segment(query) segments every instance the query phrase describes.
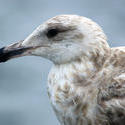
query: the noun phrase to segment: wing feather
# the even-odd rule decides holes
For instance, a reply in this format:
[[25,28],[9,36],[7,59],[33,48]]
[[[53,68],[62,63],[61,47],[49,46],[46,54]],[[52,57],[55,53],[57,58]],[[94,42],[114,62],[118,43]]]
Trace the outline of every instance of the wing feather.
[[99,104],[101,108],[104,112],[106,117],[107,117],[108,120],[110,125],[125,125],[125,73],[123,73],[118,76],[113,78],[113,82],[112,83],[107,85],[107,86],[100,88],[99,95]]

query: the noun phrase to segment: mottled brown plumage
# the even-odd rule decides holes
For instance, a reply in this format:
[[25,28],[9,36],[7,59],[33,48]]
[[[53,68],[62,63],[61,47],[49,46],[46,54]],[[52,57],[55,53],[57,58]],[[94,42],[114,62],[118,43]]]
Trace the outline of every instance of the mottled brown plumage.
[[[49,74],[48,81],[48,93],[51,103],[59,121],[61,125],[125,125],[125,47],[110,48],[107,42],[106,36],[101,29],[96,23],[91,20],[87,18],[75,15],[60,15],[48,20],[48,21],[39,26],[34,32],[21,43],[19,43],[19,46],[16,44],[19,48],[27,48],[26,50],[24,49],[19,56],[30,55],[40,56],[51,60],[54,64]],[[8,59],[13,58],[16,56],[12,54],[10,58],[6,53],[9,52],[11,47],[12,47],[11,51],[16,51],[12,44],[11,46],[1,49],[0,54],[0,63],[5,57]],[[17,52],[16,55],[17,58]]]

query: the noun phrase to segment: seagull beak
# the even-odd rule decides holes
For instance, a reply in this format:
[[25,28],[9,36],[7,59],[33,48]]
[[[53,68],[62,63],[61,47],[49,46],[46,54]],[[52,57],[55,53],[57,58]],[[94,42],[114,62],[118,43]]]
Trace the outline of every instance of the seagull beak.
[[31,46],[26,47],[22,45],[22,42],[24,41],[19,41],[19,42],[12,44],[6,47],[1,48],[0,51],[0,63],[5,62],[10,59],[19,57],[23,56],[30,55],[31,52],[35,49],[39,47],[40,46],[31,47],[33,46],[29,47]]

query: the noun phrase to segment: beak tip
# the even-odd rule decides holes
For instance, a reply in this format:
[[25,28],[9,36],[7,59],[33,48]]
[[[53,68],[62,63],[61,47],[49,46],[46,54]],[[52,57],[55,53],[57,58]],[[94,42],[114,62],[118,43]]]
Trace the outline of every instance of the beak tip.
[[4,51],[5,49],[5,47],[4,47],[0,49],[0,63],[4,63],[5,62],[9,59],[6,55]]

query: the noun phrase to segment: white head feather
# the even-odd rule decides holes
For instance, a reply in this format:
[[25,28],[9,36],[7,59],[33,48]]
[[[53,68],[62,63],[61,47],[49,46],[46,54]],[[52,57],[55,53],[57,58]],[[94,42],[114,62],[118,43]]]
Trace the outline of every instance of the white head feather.
[[87,56],[91,58],[92,55],[93,57],[92,53],[96,55],[99,51],[100,55],[104,56],[106,52],[109,48],[108,43],[107,45],[106,37],[99,25],[96,24],[96,23],[89,19],[81,16],[73,15],[60,15],[50,19],[38,27],[29,37],[24,40],[23,45],[26,46],[38,46],[43,45],[48,46],[50,47],[43,47],[36,49],[31,53],[32,55],[41,56],[47,58],[52,61],[56,64],[60,64],[65,63],[72,61],[74,61],[80,58],[82,57],[80,56]]

